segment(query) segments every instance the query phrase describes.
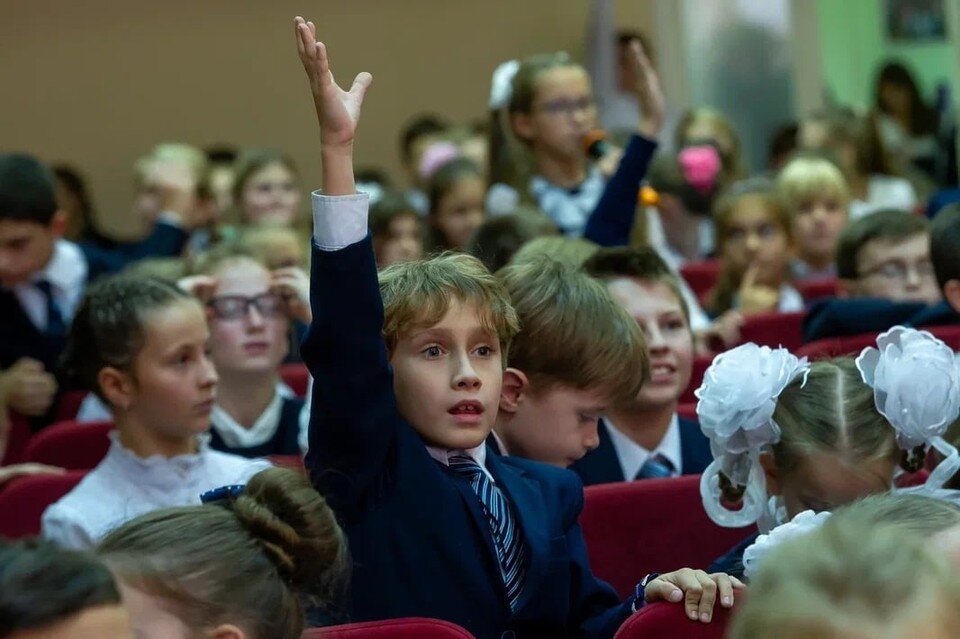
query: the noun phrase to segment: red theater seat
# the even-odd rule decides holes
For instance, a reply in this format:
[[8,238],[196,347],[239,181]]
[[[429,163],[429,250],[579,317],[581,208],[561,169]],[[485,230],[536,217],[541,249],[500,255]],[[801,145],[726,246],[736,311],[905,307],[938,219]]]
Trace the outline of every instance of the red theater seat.
[[13,480],[4,487],[0,488],[0,537],[12,539],[37,535],[40,533],[41,517],[45,509],[72,490],[85,474],[85,471],[71,471],[64,474],[54,475],[38,475],[24,476]]
[[54,412],[53,423],[74,420],[77,416],[82,403],[89,393],[86,391],[68,391],[59,398],[57,406]]
[[43,463],[72,470],[91,470],[105,457],[110,445],[108,433],[115,428],[112,422],[84,422],[68,421],[52,425],[37,433],[30,441],[24,454],[24,461]]
[[706,624],[698,621],[693,621],[686,617],[684,605],[675,603],[659,602],[646,606],[626,620],[615,635],[615,639],[681,638],[686,639],[723,639],[732,615],[731,611],[715,605],[712,621]]
[[741,343],[752,342],[772,348],[782,346],[793,352],[802,345],[802,325],[804,312],[794,312],[792,313],[765,313],[753,315],[746,317],[741,328]]
[[720,260],[704,260],[683,265],[680,269],[680,274],[687,283],[698,298],[701,299],[710,292],[715,285],[717,281],[721,267]]
[[412,617],[379,621],[355,623],[321,628],[310,628],[303,633],[302,639],[473,639],[473,635],[458,625],[445,621],[433,619]]
[[692,367],[691,377],[688,386],[679,399],[680,404],[696,403],[697,399],[694,395],[694,391],[701,385],[705,371],[713,361],[713,357],[696,356],[694,360]]
[[309,373],[307,368],[304,364],[296,363],[283,365],[279,369],[279,373],[282,380],[298,397],[303,398],[306,396],[309,383]]
[[808,281],[802,281],[794,283],[795,287],[807,304],[820,299],[836,296],[837,292],[838,280],[834,278],[827,278]]
[[754,527],[734,529],[723,528],[713,523],[704,512],[699,490],[700,475],[690,475],[676,478],[647,480],[585,487],[585,505],[580,519],[592,568],[595,574],[609,583],[624,597],[633,592],[636,583],[648,573],[673,571],[685,567],[704,568],[754,531]]
[[0,466],[4,465],[8,465],[21,462],[32,435],[28,419],[16,413],[10,412],[7,415],[10,426],[7,436],[7,441],[5,450],[0,458]]
[[[865,347],[876,346],[876,339],[879,333],[865,333],[859,335],[818,340],[804,345],[796,351],[797,356],[806,356],[813,360],[824,359],[849,355],[858,355]],[[955,351],[960,351],[960,326],[931,326],[933,327],[921,327],[943,341]]]
[[696,410],[697,406],[696,402],[679,404],[677,410],[678,415],[682,418],[694,421],[698,421],[698,416]]

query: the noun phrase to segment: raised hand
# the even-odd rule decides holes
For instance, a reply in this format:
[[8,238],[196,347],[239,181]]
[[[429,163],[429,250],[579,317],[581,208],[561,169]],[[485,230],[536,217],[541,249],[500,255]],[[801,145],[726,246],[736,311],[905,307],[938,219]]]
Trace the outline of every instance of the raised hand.
[[344,91],[336,83],[330,67],[325,44],[316,40],[316,29],[313,22],[306,21],[300,16],[294,19],[299,55],[310,83],[321,131],[321,144],[328,148],[350,147],[353,141],[365,93],[372,81],[371,73],[363,72],[357,75],[348,91]]
[[630,77],[634,79],[633,93],[637,96],[642,115],[639,126],[640,133],[649,138],[657,138],[665,122],[665,100],[658,75],[642,46],[638,40],[630,41],[628,58],[630,67]]

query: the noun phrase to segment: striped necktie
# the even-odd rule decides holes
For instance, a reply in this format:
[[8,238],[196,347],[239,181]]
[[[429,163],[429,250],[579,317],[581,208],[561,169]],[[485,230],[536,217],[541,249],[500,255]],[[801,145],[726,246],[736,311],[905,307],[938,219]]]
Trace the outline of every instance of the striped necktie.
[[665,478],[673,476],[675,470],[673,465],[666,457],[659,453],[655,453],[649,457],[641,467],[634,478],[635,480],[657,478]]
[[33,285],[43,294],[46,304],[46,327],[43,333],[52,337],[61,337],[66,334],[67,328],[61,309],[53,297],[53,292],[51,284],[48,280],[39,280]]
[[459,455],[449,458],[449,468],[457,474],[469,480],[474,491],[478,495],[491,530],[501,572],[511,610],[515,611],[522,590],[526,564],[526,551],[521,538],[521,534],[507,500],[500,489],[494,484],[476,461],[466,456]]

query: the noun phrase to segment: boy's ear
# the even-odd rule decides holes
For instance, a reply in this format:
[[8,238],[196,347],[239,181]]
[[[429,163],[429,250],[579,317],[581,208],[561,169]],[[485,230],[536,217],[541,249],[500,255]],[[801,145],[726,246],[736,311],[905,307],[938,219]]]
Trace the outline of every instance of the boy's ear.
[[51,233],[56,237],[62,237],[66,232],[68,225],[68,215],[65,211],[58,209],[51,219],[49,226]]
[[132,377],[127,373],[111,366],[106,366],[97,373],[97,381],[102,394],[110,406],[123,410],[127,410],[132,406],[135,387]]
[[960,313],[960,279],[951,279],[946,282],[943,287],[943,294],[945,299],[949,305],[955,312]]
[[767,493],[772,496],[781,495],[781,488],[778,474],[772,452],[765,452],[760,454],[759,460],[765,475],[767,489]]
[[513,131],[519,137],[524,140],[530,140],[533,136],[533,120],[530,114],[519,112],[510,115],[510,119]]
[[530,383],[526,375],[521,371],[517,369],[508,367],[503,374],[503,380],[501,389],[500,406],[500,410],[511,414],[517,412],[519,406],[529,389]]

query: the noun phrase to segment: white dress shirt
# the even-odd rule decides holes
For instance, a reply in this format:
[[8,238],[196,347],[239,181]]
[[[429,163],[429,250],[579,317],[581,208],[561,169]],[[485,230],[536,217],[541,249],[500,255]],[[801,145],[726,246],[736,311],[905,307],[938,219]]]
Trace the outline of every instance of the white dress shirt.
[[44,294],[36,287],[36,283],[44,280],[50,282],[53,301],[58,307],[66,324],[69,324],[82,297],[88,271],[88,265],[79,247],[73,243],[62,239],[56,241],[52,255],[45,268],[33,276],[30,281],[14,285],[13,290],[25,312],[33,325],[41,332],[47,330],[47,300]]
[[668,460],[674,467],[672,476],[678,476],[682,474],[682,457],[678,415],[674,414],[670,424],[659,445],[654,451],[649,451],[622,432],[611,422],[605,416],[604,423],[613,445],[625,479],[629,481],[633,479],[650,457],[658,453]]
[[42,536],[66,548],[81,549],[92,548],[110,531],[135,517],[161,508],[199,504],[201,493],[226,485],[244,484],[255,474],[271,466],[266,460],[245,458],[209,449],[209,435],[198,436],[198,452],[169,458],[157,455],[142,459],[120,443],[117,433],[113,431],[111,445],[106,457],[69,493],[46,509],[42,518]]

